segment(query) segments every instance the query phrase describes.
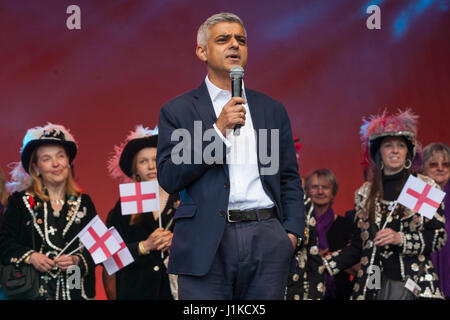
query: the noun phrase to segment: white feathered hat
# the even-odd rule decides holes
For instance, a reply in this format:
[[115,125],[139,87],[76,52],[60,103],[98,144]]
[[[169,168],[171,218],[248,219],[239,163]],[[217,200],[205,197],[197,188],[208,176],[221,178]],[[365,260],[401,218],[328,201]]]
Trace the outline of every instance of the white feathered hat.
[[31,157],[35,149],[41,145],[56,144],[63,146],[65,149],[69,158],[69,163],[72,163],[77,153],[77,143],[68,129],[61,125],[49,123],[42,127],[36,127],[28,129],[24,138],[21,150],[21,162],[16,162],[9,165],[12,166],[11,174],[12,182],[7,183],[7,187],[10,192],[25,190],[31,183],[32,179],[29,175],[30,163]]

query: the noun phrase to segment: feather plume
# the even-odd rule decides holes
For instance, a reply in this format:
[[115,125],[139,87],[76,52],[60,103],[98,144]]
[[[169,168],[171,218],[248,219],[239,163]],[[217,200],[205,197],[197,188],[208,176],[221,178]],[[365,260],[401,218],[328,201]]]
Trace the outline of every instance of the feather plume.
[[152,130],[147,127],[143,127],[143,125],[137,125],[134,130],[129,133],[124,142],[119,145],[114,146],[114,150],[111,154],[110,158],[107,162],[107,168],[111,177],[114,179],[119,179],[123,183],[128,183],[132,181],[128,176],[124,174],[119,165],[120,158],[124,148],[129,141],[136,139],[152,136],[158,134],[158,128],[157,126]]
[[8,165],[9,168],[11,168],[10,174],[12,180],[6,183],[6,187],[7,191],[11,194],[15,192],[20,192],[27,189],[31,185],[32,181],[32,177],[29,175],[27,173],[24,169],[21,162],[13,162]]

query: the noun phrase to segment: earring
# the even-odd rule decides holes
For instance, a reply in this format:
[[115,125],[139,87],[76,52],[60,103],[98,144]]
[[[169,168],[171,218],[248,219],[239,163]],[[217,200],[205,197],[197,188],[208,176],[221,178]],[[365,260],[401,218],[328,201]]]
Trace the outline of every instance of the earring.
[[[404,168],[406,169],[410,169],[412,165],[412,161],[409,159],[408,158],[405,162]],[[409,162],[409,164],[408,165],[405,163]]]
[[384,163],[382,161],[381,166],[381,168],[379,169],[383,170],[384,168]]

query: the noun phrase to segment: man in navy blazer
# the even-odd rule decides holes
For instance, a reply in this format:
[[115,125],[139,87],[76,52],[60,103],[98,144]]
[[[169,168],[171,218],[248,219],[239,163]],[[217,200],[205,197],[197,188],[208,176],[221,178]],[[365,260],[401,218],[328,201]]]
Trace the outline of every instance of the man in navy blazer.
[[[237,65],[245,67],[247,60],[247,35],[241,19],[232,13],[221,13],[208,18],[198,30],[196,54],[207,66],[208,75],[198,88],[175,98],[164,105],[160,111],[157,161],[159,185],[169,193],[180,192],[180,205],[174,216],[175,225],[170,253],[168,272],[178,275],[179,299],[283,299],[288,273],[294,258],[294,252],[304,234],[304,219],[303,192],[299,175],[290,123],[287,112],[282,104],[263,94],[243,87],[243,97],[231,97],[230,68]],[[241,135],[233,135],[233,127],[241,124]]]

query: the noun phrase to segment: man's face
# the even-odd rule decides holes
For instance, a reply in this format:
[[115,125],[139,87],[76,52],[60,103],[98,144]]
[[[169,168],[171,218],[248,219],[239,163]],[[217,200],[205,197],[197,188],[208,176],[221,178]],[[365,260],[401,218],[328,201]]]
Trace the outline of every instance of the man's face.
[[247,46],[247,41],[243,27],[238,23],[220,22],[209,29],[209,36],[206,47],[197,47],[197,56],[203,61],[207,62],[208,68],[208,72],[213,76],[221,76],[228,75],[232,67],[238,65],[244,68],[247,62],[248,53]]

